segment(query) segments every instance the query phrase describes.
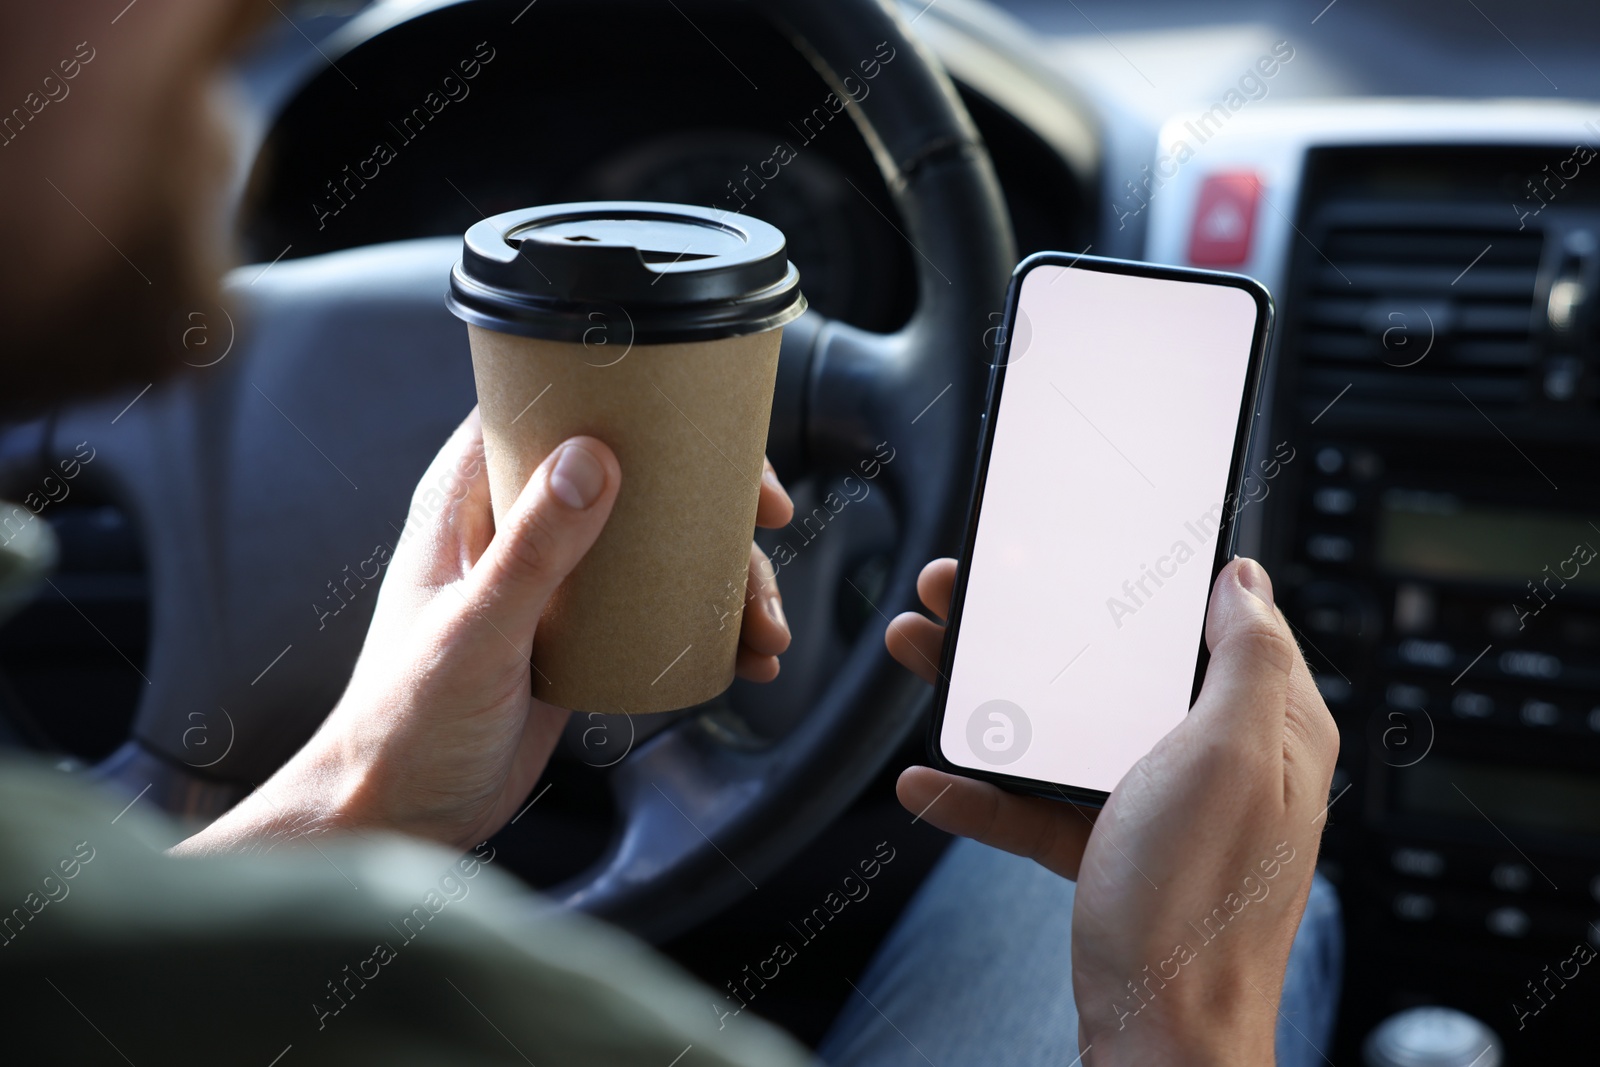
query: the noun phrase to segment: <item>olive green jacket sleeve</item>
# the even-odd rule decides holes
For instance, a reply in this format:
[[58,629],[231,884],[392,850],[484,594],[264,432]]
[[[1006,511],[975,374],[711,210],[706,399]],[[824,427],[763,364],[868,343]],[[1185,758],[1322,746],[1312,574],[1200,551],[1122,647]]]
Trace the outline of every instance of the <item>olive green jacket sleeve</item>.
[[540,904],[519,881],[501,871],[487,844],[464,856],[404,838],[315,838],[239,856],[178,859],[160,851],[175,835],[145,798],[128,809],[62,773],[9,761],[0,766],[0,1037],[5,1062],[276,1065],[591,1064],[648,1067],[785,1067],[814,1062],[790,1036],[750,1015],[719,1017],[731,1005],[632,938],[603,924]]

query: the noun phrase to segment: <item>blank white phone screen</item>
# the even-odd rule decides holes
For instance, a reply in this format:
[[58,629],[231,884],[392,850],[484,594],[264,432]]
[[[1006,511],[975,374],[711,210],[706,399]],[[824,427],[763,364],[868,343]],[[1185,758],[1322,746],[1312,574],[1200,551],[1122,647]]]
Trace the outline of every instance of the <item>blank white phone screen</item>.
[[1187,713],[1258,312],[1253,295],[1238,287],[1039,265],[1022,282],[972,555],[940,739],[942,754],[959,766],[1107,792]]

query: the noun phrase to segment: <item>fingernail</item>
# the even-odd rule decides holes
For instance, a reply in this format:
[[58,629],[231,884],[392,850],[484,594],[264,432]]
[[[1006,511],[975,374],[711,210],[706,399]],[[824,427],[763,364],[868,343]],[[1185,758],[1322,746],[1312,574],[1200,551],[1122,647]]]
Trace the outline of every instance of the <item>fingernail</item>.
[[780,597],[774,595],[767,598],[766,608],[770,618],[786,633],[790,633],[789,628],[782,606]]
[[598,499],[604,487],[605,473],[600,463],[587,449],[575,444],[563,445],[548,479],[551,492],[565,504],[576,510],[585,510]]
[[777,493],[785,502],[789,502],[792,507],[792,502],[784,487],[778,478],[774,469],[768,461],[764,466],[762,481],[766,486]]
[[1253,560],[1244,557],[1237,570],[1238,580],[1243,587],[1271,608],[1274,603],[1272,585],[1269,577],[1263,568]]

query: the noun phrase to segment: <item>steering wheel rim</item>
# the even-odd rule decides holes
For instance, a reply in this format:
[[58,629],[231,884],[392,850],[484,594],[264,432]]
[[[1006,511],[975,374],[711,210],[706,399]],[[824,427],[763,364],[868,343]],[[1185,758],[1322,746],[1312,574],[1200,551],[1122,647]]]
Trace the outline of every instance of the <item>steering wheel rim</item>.
[[[779,469],[844,470],[888,443],[896,457],[882,473],[904,530],[877,613],[818,705],[779,743],[755,751],[721,744],[704,720],[686,720],[651,740],[616,768],[611,781],[625,827],[597,868],[552,891],[567,904],[626,925],[650,938],[663,940],[704,916],[684,909],[662,909],[662,877],[638,878],[636,872],[673,869],[673,882],[696,887],[697,911],[712,912],[733,901],[786,860],[848,805],[920,718],[926,688],[883,653],[883,631],[892,613],[916,603],[915,580],[925,560],[954,549],[961,530],[988,366],[989,312],[999,307],[1014,257],[1008,216],[988,156],[952,85],[891,6],[869,0],[822,4],[809,0],[767,0],[754,4],[774,16],[837,94],[844,91],[841,74],[885,40],[909,61],[890,81],[880,77],[855,116],[875,155],[917,257],[918,303],[910,321],[894,334],[876,334],[813,315],[787,330],[782,374],[801,411],[775,412],[769,448]],[[728,806],[729,798],[752,793],[759,799]],[[782,437],[787,431],[798,441],[797,457]]]
[[[595,866],[546,892],[558,902],[610,920],[658,942],[691,927],[760,884],[848,806],[910,731],[925,708],[927,689],[885,655],[882,638],[889,616],[916,603],[915,580],[925,560],[955,550],[962,527],[989,362],[988,333],[1015,258],[1006,208],[986,151],[949,80],[892,6],[879,0],[748,0],[743,5],[777,24],[835,93],[844,94],[846,75],[886,43],[897,56],[849,110],[883,174],[917,266],[917,307],[903,329],[880,335],[811,313],[786,328],[768,447],[776,467],[827,479],[893,449],[877,480],[896,515],[900,537],[871,617],[815,703],[782,737],[764,744],[733,739],[717,715],[686,714],[644,741],[608,772],[620,826]],[[238,271],[228,288],[241,301],[229,327],[259,335],[221,380],[167,388],[131,420],[130,436],[158,439],[157,417],[194,422],[207,402],[241,405],[253,390],[272,400],[260,382],[284,361],[268,357],[291,341],[307,345],[340,316],[339,291],[393,316],[398,305],[383,289],[417,291],[452,242],[440,239],[342,252],[282,263],[269,275]],[[196,715],[220,746],[222,726],[204,697],[161,702],[169,687],[152,685],[136,719],[133,741],[99,767],[99,775],[134,785],[159,778],[158,801],[197,814],[215,814],[260,778],[263,762],[196,750]],[[149,530],[171,521],[137,461],[151,459],[151,447],[129,449],[104,472]],[[203,638],[157,604],[152,635],[151,671]],[[202,532],[151,542],[153,572],[194,565],[195,546],[217,554]],[[225,735],[281,756],[286,743],[234,704]],[[353,621],[347,632],[315,649],[324,670],[347,656],[342,682],[363,636]],[[334,55],[339,60],[388,29],[379,26]],[[80,420],[64,416],[57,438],[76,440]],[[284,322],[298,303],[316,305],[303,323]],[[427,329],[442,339],[451,324],[427,316]],[[464,336],[442,345],[459,350],[470,387]],[[210,597],[209,615],[226,614],[225,597]],[[338,331],[347,341],[362,334],[346,320]],[[338,688],[315,691],[332,707]],[[460,398],[456,382],[439,403]],[[97,407],[80,421],[100,421]]]

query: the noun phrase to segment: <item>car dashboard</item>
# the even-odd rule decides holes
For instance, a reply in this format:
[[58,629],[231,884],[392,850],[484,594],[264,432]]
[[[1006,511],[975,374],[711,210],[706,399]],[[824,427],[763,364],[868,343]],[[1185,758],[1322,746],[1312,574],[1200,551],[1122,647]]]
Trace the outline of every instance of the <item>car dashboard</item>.
[[[1166,203],[1151,202],[1151,258],[1184,261],[1203,237],[1208,215],[1231,210],[1216,182],[1259,181],[1250,258],[1236,267],[1267,281],[1280,302],[1265,443],[1296,458],[1271,468],[1249,521],[1248,544],[1275,576],[1282,604],[1343,735],[1321,866],[1339,885],[1346,916],[1347,974],[1342,1024],[1350,1044],[1387,1014],[1416,1004],[1444,1004],[1471,1012],[1503,1034],[1513,1063],[1561,1052],[1580,1039],[1581,1013],[1557,999],[1535,1027],[1522,1017],[1543,1007],[1527,988],[1578,947],[1599,943],[1600,677],[1594,670],[1600,615],[1586,563],[1594,558],[1597,438],[1592,301],[1597,193],[1554,176],[1543,208],[1530,190],[1586,143],[1582,107],[1375,103],[1241,118],[1207,161],[1217,168],[1178,179]],[[1179,124],[1163,131],[1168,145],[1185,132]]]
[[1223,4],[1222,27],[1203,28],[1232,58],[1214,59],[1186,105],[1168,112],[1126,104],[1146,97],[1136,65],[1172,77],[1145,57],[1173,49],[1174,30],[1117,32],[1113,5],[1089,5],[1077,16],[1016,3],[1017,14],[1075,29],[1056,54],[1098,53],[1099,93],[1123,102],[1125,163],[1102,182],[1100,237],[1121,255],[1250,273],[1275,293],[1278,317],[1241,547],[1264,561],[1343,738],[1320,867],[1341,889],[1347,961],[1335,1062],[1360,1062],[1363,1041],[1382,1019],[1411,1006],[1444,1005],[1473,1014],[1500,1035],[1508,1063],[1566,1062],[1586,1044],[1584,998],[1549,977],[1600,942],[1600,587],[1587,571],[1600,545],[1600,394],[1594,377],[1600,188],[1586,172],[1600,148],[1595,78],[1581,69],[1582,49],[1597,40],[1593,13],[1554,5],[1536,35],[1502,9],[1448,12],[1413,3],[1382,14]]

